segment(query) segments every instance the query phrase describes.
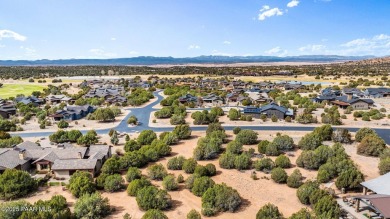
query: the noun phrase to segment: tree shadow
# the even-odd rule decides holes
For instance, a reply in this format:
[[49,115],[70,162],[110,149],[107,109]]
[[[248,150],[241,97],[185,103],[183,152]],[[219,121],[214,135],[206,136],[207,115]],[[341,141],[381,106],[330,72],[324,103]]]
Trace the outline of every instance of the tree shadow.
[[179,183],[178,188],[176,191],[183,191],[183,190],[187,189],[185,184],[183,183]]
[[112,206],[110,207],[114,210],[113,213],[118,214],[125,214],[126,212],[125,211],[126,209],[122,206]]
[[219,170],[217,170],[215,176],[221,175],[223,172]]
[[172,204],[170,209],[167,211],[172,211],[177,210],[175,209],[183,205],[183,202],[178,200],[172,200],[171,203]]
[[251,202],[247,199],[245,199],[241,197],[241,204],[239,208],[240,209],[236,209],[238,210],[234,212],[237,213],[245,211],[245,209],[249,207],[251,204]]
[[174,157],[179,155],[179,153],[175,152],[171,152],[170,155],[163,157],[162,157],[157,161],[168,160],[170,158]]

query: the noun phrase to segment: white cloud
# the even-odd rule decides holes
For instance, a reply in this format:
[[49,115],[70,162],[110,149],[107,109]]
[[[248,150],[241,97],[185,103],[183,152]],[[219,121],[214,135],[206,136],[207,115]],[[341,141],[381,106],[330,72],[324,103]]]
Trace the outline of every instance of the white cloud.
[[222,44],[229,45],[231,44],[231,42],[226,40],[222,42],[224,43]]
[[[299,54],[312,55],[319,55],[317,54],[326,55],[356,56],[370,55],[379,56],[386,56],[390,55],[390,35],[384,34],[379,34],[374,36],[365,38],[359,38],[348,41],[338,45],[333,45],[315,44],[311,44],[298,48]],[[321,40],[322,42],[326,42],[328,40]]]
[[360,38],[349,41],[344,43],[339,46],[341,47],[337,52],[338,54],[343,55],[371,55],[380,56],[389,55],[390,53],[390,35],[384,34],[380,34],[374,36],[370,38]]
[[389,40],[390,39],[390,35],[382,34],[378,35],[377,35],[373,37],[373,40],[378,40],[376,41],[380,40],[378,41],[383,40]]
[[139,55],[139,52],[137,51],[131,51],[128,53],[131,57],[135,57]]
[[6,46],[1,44],[0,43],[0,48],[4,48]]
[[0,30],[0,40],[4,38],[11,38],[18,41],[24,41],[28,38],[24,36],[13,31],[9,30]]
[[271,49],[264,52],[265,54],[273,56],[285,56],[289,53],[287,52],[289,51],[281,49],[278,45],[277,47],[275,47]]
[[24,57],[33,58],[37,58],[39,57],[37,53],[36,54],[36,50],[32,47],[28,47],[20,46],[20,50],[21,48],[24,52]]
[[223,52],[217,50],[213,50],[211,54],[211,55],[216,56],[232,56],[232,54]]
[[326,47],[326,46],[319,44],[313,44],[315,45],[310,44],[299,48],[298,50],[302,52],[323,52]]
[[287,7],[291,7],[290,8],[298,6],[299,2],[298,0],[294,0],[290,1],[287,5]]
[[271,10],[270,6],[266,5],[264,5],[260,11],[261,12],[258,16],[258,20],[262,21],[266,19],[268,17],[276,16],[280,16],[284,14],[284,12],[278,8],[272,8]]
[[351,47],[362,46],[372,44],[373,42],[364,38],[359,38],[361,39],[356,39],[348,42],[341,45],[343,47]]
[[112,41],[116,41],[116,38],[115,37],[111,37],[110,40]]
[[200,46],[196,45],[189,45],[188,48],[189,50],[200,49]]
[[107,52],[102,49],[91,49],[88,51],[94,55],[96,56],[94,57],[103,58],[110,58],[117,57],[117,54],[112,52]]
[[260,9],[260,12],[265,11],[270,9],[270,6],[269,5],[265,5],[261,8],[263,9]]

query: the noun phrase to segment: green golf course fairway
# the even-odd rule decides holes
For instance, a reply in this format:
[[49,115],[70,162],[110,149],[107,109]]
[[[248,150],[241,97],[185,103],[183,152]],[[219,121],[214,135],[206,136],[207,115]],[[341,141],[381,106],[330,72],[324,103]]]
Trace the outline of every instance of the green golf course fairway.
[[43,85],[29,84],[4,84],[0,89],[0,98],[5,98],[14,97],[19,94],[23,94],[27,96],[30,95],[34,91],[44,91],[42,90],[48,86]]

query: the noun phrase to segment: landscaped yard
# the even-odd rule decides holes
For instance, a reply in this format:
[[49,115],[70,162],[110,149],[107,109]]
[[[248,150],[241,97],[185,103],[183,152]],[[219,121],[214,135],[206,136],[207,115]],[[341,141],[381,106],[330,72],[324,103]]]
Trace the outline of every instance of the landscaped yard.
[[4,84],[0,89],[0,98],[6,98],[18,95],[18,94],[31,95],[32,92],[35,91],[43,91],[43,89],[47,86],[42,85],[30,84]]

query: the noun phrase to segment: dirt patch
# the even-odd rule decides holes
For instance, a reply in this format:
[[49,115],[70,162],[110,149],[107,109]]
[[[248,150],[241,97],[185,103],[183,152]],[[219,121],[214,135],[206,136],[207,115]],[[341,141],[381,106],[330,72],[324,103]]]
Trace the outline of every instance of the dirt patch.
[[[259,208],[268,203],[272,203],[278,206],[283,215],[287,217],[303,208],[307,206],[301,204],[296,196],[296,189],[290,188],[285,184],[278,184],[272,181],[270,175],[257,171],[258,180],[254,180],[250,177],[253,170],[242,171],[221,169],[217,159],[206,161],[199,161],[198,164],[205,165],[208,163],[212,163],[216,166],[218,174],[211,178],[217,183],[225,183],[238,191],[243,200],[243,206],[235,213],[231,213],[227,212],[219,214],[215,218],[233,219],[238,218],[254,218]],[[176,219],[185,218],[187,213],[192,209],[201,212],[201,198],[194,195],[181,184],[179,190],[170,192],[169,193],[174,201],[174,206],[169,210],[164,212],[169,218]],[[103,196],[109,198],[111,205],[117,210],[107,218],[122,218],[124,214],[129,213],[135,219],[140,219],[145,212],[138,208],[135,197],[129,197],[125,191],[113,193],[102,193]],[[368,158],[356,154],[356,144],[344,145],[346,151],[356,163],[364,174],[370,179],[378,176],[377,166],[378,162],[378,158]],[[175,156],[181,155],[187,158],[192,157],[193,150],[196,146],[199,137],[203,137],[206,133],[197,131],[192,133],[193,136],[189,139],[172,146],[172,156],[164,158],[157,161],[166,167],[168,160]],[[31,202],[41,199],[48,199],[55,194],[60,194],[65,196],[69,203],[74,203],[75,199],[68,191],[62,191],[61,187],[51,187],[44,191],[40,192],[31,197],[26,199]],[[301,153],[301,150],[297,150],[290,153],[289,157],[294,167],[285,170],[290,174],[296,169],[299,169],[306,180],[315,179],[318,171],[306,170],[295,166],[296,160]],[[272,131],[260,131],[259,134],[259,139],[264,140],[271,140],[276,136],[276,132]],[[297,144],[301,137],[308,132],[297,132],[290,131],[282,133],[288,135],[293,138],[294,142]],[[180,173],[186,178],[189,176],[182,171],[167,171],[177,177]],[[114,150],[119,149],[123,150],[124,139],[121,139],[119,146],[114,146]],[[100,140],[109,143],[109,136],[104,134]],[[245,145],[244,149],[254,148],[257,152],[257,145]],[[162,188],[161,181],[151,181],[157,187]],[[235,137],[231,131],[226,131],[231,141]],[[147,167],[141,169],[143,174],[147,174]],[[139,134],[131,134],[131,138],[136,138]],[[331,142],[324,142],[328,145],[334,144]],[[275,156],[270,158],[274,160]]]

